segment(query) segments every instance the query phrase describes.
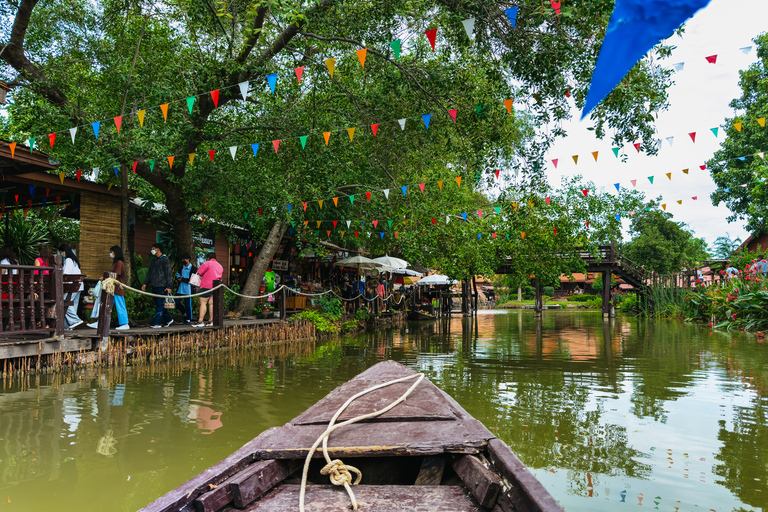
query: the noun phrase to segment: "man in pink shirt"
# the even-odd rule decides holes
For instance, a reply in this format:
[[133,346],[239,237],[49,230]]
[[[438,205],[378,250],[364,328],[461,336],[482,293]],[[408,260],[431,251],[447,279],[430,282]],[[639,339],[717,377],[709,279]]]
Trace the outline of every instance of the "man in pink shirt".
[[[201,265],[197,272],[201,279],[200,292],[204,294],[199,297],[200,303],[199,322],[192,326],[196,327],[213,326],[213,299],[212,295],[213,281],[220,280],[223,273],[223,268],[217,260],[214,252],[211,252],[206,255],[206,262]],[[205,313],[209,307],[209,321],[206,325],[204,321]]]

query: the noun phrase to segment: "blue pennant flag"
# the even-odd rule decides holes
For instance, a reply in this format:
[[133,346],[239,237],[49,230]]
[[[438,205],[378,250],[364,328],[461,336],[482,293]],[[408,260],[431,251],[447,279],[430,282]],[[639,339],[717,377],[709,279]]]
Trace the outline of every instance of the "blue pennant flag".
[[364,221],[360,221],[361,228],[362,227],[364,227]]
[[254,157],[255,155],[256,157],[259,146],[259,144],[257,143],[253,143],[255,144],[251,144],[252,149]]
[[36,188],[36,186],[32,185],[30,185],[29,188],[30,194],[33,199],[34,199]]
[[478,240],[481,239],[481,235],[482,236],[480,232],[477,236]]
[[644,55],[660,41],[670,36],[679,26],[696,12],[708,4],[710,0],[657,0],[650,2],[646,0],[617,0],[608,25],[594,72],[581,118],[586,117],[598,103],[604,99]]
[[730,188],[729,190],[729,188],[725,188],[724,191],[725,193],[729,193]]
[[45,207],[47,206],[47,198],[43,197],[45,198],[42,198],[42,206]]
[[384,237],[384,232],[380,232],[380,236],[382,240]]
[[277,73],[274,73],[267,75],[268,82],[272,93],[274,94],[275,90],[277,75]]
[[92,128],[96,139],[98,139],[98,135],[100,126],[100,121],[98,121],[92,123]]
[[516,22],[518,11],[518,6],[514,6],[516,7],[511,7],[504,10],[504,11],[508,18],[513,28],[516,26]]
[[292,235],[294,230],[292,229],[288,230],[290,231],[290,235]]
[[406,196],[407,192],[407,186],[402,186],[401,189],[402,191],[404,196]]
[[746,157],[744,156],[740,156],[742,157],[738,157],[737,156],[738,160],[742,161],[745,161]]
[[291,204],[289,204],[287,205],[288,213],[290,213],[291,209]]
[[423,120],[426,128],[428,130],[431,117],[431,114],[426,114],[422,115],[422,117]]
[[615,217],[617,221],[620,221],[621,219],[619,214],[616,214]]
[[117,177],[118,175],[119,167],[117,166],[112,167],[114,168],[115,176]]
[[467,221],[467,213],[463,213],[461,214],[465,222]]
[[620,185],[619,183],[615,183],[614,185],[617,191],[620,191]]

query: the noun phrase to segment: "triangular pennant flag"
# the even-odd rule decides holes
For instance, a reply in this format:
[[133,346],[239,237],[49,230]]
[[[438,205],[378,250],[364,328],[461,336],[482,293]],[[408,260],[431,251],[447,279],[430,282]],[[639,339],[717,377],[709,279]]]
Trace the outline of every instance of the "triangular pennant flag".
[[557,228],[553,228],[555,236],[556,234],[557,236]]
[[422,194],[424,194],[425,183],[420,183],[419,186],[420,189]]
[[589,221],[586,221],[585,224],[588,229],[589,227]]
[[555,168],[556,170],[557,168],[557,167],[559,159],[553,159],[552,161]]
[[573,155],[572,158],[573,159],[575,164],[577,165],[578,161],[578,155]]
[[49,137],[49,141],[51,149],[53,149],[54,144],[56,135],[56,133],[52,133],[48,135]]
[[[93,181],[97,181],[100,173],[100,169],[96,167],[92,169],[93,179]],[[49,190],[47,189],[46,189],[47,191]]]
[[598,151],[594,151],[593,153],[592,151],[592,155],[596,163],[598,159]]
[[557,16],[559,17],[561,10],[561,2],[557,2],[554,0],[550,0],[551,5],[552,7],[555,11]]
[[443,185],[443,180],[438,180],[437,183],[438,186],[441,191],[442,191]]
[[697,200],[697,196],[692,196],[692,200]]
[[432,218],[431,220],[434,226],[435,224],[436,226],[436,222],[437,222],[435,218]]
[[461,183],[462,177],[456,177],[455,179],[458,187],[462,186],[461,185]]
[[654,178],[653,176],[649,176],[648,178],[651,184],[653,184],[653,180]]
[[407,194],[407,186],[403,186],[402,185],[401,190],[404,196],[408,195]]
[[254,157],[256,156],[258,151],[259,145],[259,143],[253,143],[252,145],[251,143],[252,150]]
[[245,81],[238,84],[240,90],[241,96],[244,101],[245,99],[246,101],[249,90],[249,81]]
[[475,105],[475,107],[476,113],[479,118],[483,117],[483,113],[485,105],[486,104],[478,104],[480,105]]
[[337,225],[338,221],[336,220],[334,220],[332,221],[334,229],[338,226]]
[[634,143],[633,145],[638,153],[640,152],[641,143]]
[[356,53],[361,64],[361,67],[364,69],[367,52],[367,48],[362,48],[364,49],[357,50]]
[[374,123],[376,124],[371,124],[371,127],[374,138],[375,137],[377,136],[378,126],[379,128],[379,123]]
[[508,111],[508,112],[511,116],[511,111],[513,104],[514,100],[512,99],[507,99],[503,101],[503,102]]
[[480,232],[477,236],[478,240],[481,239],[482,234]]
[[711,55],[704,58],[706,59],[708,63],[712,64],[716,64],[717,59],[717,55]]
[[618,221],[622,220],[621,219],[619,214],[615,214],[615,219]]
[[330,237],[331,231],[329,230],[327,230],[327,237]]
[[666,173],[666,175],[671,182],[671,179],[672,173],[670,172],[668,173]]
[[351,224],[351,220],[346,220],[345,223],[346,221],[347,228],[349,228]]
[[71,137],[72,142],[73,144],[75,143],[75,139],[76,133],[78,128],[76,127],[69,129]]
[[468,37],[471,39],[473,35],[474,30],[475,18],[469,18],[467,19],[462,21],[462,24]]
[[302,149],[305,149],[306,143],[308,136],[304,135],[306,136],[299,136],[302,147]]
[[346,231],[340,231],[341,238],[343,239],[345,232]]
[[678,205],[679,204],[682,204],[682,200],[677,200]]
[[630,217],[634,217],[635,211],[630,211],[629,213]]
[[211,164],[213,162],[215,153],[215,150],[209,150],[208,152]]
[[92,123],[92,129],[94,133],[95,138],[98,139],[98,135],[100,127],[100,121],[98,121]]
[[673,67],[675,71],[682,71],[684,68],[684,62],[680,62],[680,63],[673,64]]
[[236,154],[238,147],[239,146],[231,146],[229,149],[233,161],[235,160]]
[[390,189],[385,189],[382,191],[384,194],[386,199],[388,199],[389,195]]
[[353,140],[353,139],[356,127],[351,127],[351,128],[347,128],[347,130],[351,143]]
[[534,203],[532,201],[528,201],[528,204],[531,209],[534,207]]
[[273,144],[276,154],[278,151],[279,145],[281,141],[281,140],[277,139],[279,140],[272,140]]
[[305,213],[308,205],[308,202],[302,202],[304,212],[305,210]]
[[335,58],[330,58],[324,61],[330,74],[331,78],[333,78],[334,71],[335,67]]
[[662,146],[662,141],[661,139],[657,139],[657,144],[658,150],[661,150]]
[[494,172],[496,180],[500,179],[499,178],[500,173],[500,169],[498,169]]
[[277,73],[271,73],[266,76],[268,83],[269,86],[272,94],[274,94],[275,90],[277,75]]
[[450,216],[446,216],[446,223],[447,225],[450,221]]
[[17,143],[15,142],[11,142],[10,144],[9,142],[9,147],[12,159],[15,158],[15,150]]
[[322,209],[324,201],[325,200],[318,200],[319,208]]
[[583,196],[586,197],[588,196],[588,189],[582,189]]
[[494,207],[494,209],[496,213],[496,214],[500,214],[501,212],[501,207],[497,206],[498,207]]
[[160,108],[163,114],[164,120],[167,121],[169,103],[165,103],[160,105]]
[[689,169],[683,169],[682,171],[684,174],[688,174],[689,173]]
[[752,47],[753,46],[748,46],[740,48],[739,49],[742,53],[747,54],[751,51]]
[[355,231],[355,237],[358,238],[358,236],[359,232],[357,231]]
[[718,137],[718,134],[719,128],[717,127],[710,129],[716,138]]
[[518,10],[518,6],[514,6],[516,7],[511,7],[504,10],[504,11],[508,18],[513,28],[516,26],[516,22]]
[[425,35],[426,35],[433,51],[435,50],[436,37],[437,29],[433,29],[425,31]]
[[526,232],[521,232],[521,239],[525,239]]
[[368,203],[370,201],[371,193],[372,192],[365,192]]
[[319,221],[316,221],[317,225],[317,228],[319,228],[321,224],[321,221],[317,220]]
[[402,118],[404,119],[399,119],[398,122],[400,124],[401,130],[404,130],[406,122],[406,118]]
[[423,120],[426,128],[428,130],[431,117],[431,114],[426,114],[422,115],[422,117]]
[[401,52],[401,41],[402,40],[398,39],[391,42],[390,43],[391,48],[392,48],[395,55],[395,60],[399,60],[399,56]]
[[452,119],[455,124],[456,121],[456,117],[458,110],[456,109],[451,109],[453,110],[449,110],[448,112]]
[[308,226],[309,221],[307,219],[306,221],[305,219],[304,224],[305,227]]
[[661,205],[664,211],[666,211],[666,207],[667,205],[665,204],[663,204]]
[[[64,171],[61,171],[57,174],[59,174],[59,177],[62,185],[64,183],[64,179],[66,175]],[[18,196],[15,197],[17,197],[16,201],[18,202]]]
[[381,239],[383,239],[385,234],[384,232],[380,232],[379,234],[380,234]]
[[349,195],[349,199],[351,204],[354,204],[354,200],[355,196],[353,193],[353,195]]
[[296,67],[295,69],[295,73],[297,78],[297,82],[300,84],[302,79],[303,73],[305,66],[303,65],[304,66]]
[[620,148],[612,148],[612,150],[616,158],[618,158],[618,156]]
[[174,156],[170,156],[168,157],[167,157],[169,164],[169,168],[172,168],[175,157]]
[[758,153],[757,153],[760,158],[764,158],[764,152],[760,152]]
[[461,213],[462,217],[465,222],[467,221],[467,215],[469,214],[465,213]]
[[393,223],[393,221],[391,220],[387,220],[388,226],[391,230]]
[[614,185],[617,191],[620,191],[620,183],[615,183]]
[[695,143],[696,133],[697,132],[691,132],[688,134],[691,139],[693,143]]
[[373,220],[372,222],[375,228],[377,227],[378,221],[379,220]]
[[518,210],[518,203],[512,203],[513,207],[516,213]]
[[[190,96],[186,98],[187,107],[188,107],[189,114],[192,114],[193,107],[195,100],[195,96]],[[211,96],[215,95],[214,94],[214,91],[211,91]],[[216,98],[219,96],[218,95],[218,91],[215,91],[216,93]],[[214,103],[217,103],[217,99],[215,98]]]
[[117,166],[115,166],[113,167],[115,175],[117,178],[119,171],[119,167]]
[[[150,171],[153,172],[154,167],[155,163],[155,159],[149,159],[148,162],[150,167]],[[98,175],[98,171],[96,174]]]
[[548,206],[549,204],[550,206],[551,200],[551,196],[550,198],[549,196],[545,198],[545,200]]
[[482,218],[483,211],[481,210],[477,210],[478,217],[481,218]]
[[670,146],[671,147],[673,146],[674,136],[669,136],[671,137],[667,137],[666,139]]
[[[77,170],[76,173],[76,177],[78,182],[80,182],[82,175],[83,170]],[[134,167],[135,169],[135,166]]]
[[742,122],[737,122],[733,123],[733,125],[736,129],[736,130],[740,132],[742,129]]
[[143,128],[144,118],[145,118],[146,110],[142,109],[142,110],[137,111],[137,116],[139,120],[140,126],[141,127]]
[[120,132],[122,121],[123,116],[117,116],[113,118],[116,126],[117,131],[118,135]]
[[758,118],[756,119],[758,123],[761,127],[765,127],[766,118],[764,117],[760,118]]
[[138,161],[134,161],[132,165],[132,168],[133,174],[136,174],[136,170],[138,163]]
[[333,199],[332,197],[333,202],[334,202],[335,207],[338,207],[338,197],[334,197]]

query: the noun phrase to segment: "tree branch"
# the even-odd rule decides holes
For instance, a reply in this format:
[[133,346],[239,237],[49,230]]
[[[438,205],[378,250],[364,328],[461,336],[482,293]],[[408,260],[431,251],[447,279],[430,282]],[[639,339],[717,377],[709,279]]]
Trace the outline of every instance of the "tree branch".
[[266,14],[268,11],[267,7],[262,6],[258,8],[253,24],[253,34],[245,41],[245,46],[241,51],[235,60],[236,62],[241,64],[245,62],[261,36],[263,25]]

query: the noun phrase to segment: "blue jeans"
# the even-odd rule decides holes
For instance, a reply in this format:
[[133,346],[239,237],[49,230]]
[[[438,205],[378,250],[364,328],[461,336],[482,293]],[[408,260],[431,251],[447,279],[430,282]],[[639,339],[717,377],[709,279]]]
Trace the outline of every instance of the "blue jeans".
[[124,296],[120,295],[114,295],[114,305],[117,315],[118,323],[118,327],[129,323],[126,305]]
[[[192,303],[191,296],[187,298],[177,299],[175,300],[177,308],[183,317],[186,322],[192,322]],[[182,294],[180,291],[176,293]]]
[[[156,312],[154,318],[154,325],[164,325],[168,323],[172,320],[171,316],[165,308],[164,304],[166,299],[161,297],[154,297],[155,302]],[[152,293],[159,295],[164,295],[166,288],[162,287],[152,287]]]
[[66,311],[65,316],[65,328],[69,328],[73,325],[82,321],[77,314],[77,313],[81,291],[79,291],[73,294],[68,294],[68,299],[72,301],[73,305],[69,306]]

